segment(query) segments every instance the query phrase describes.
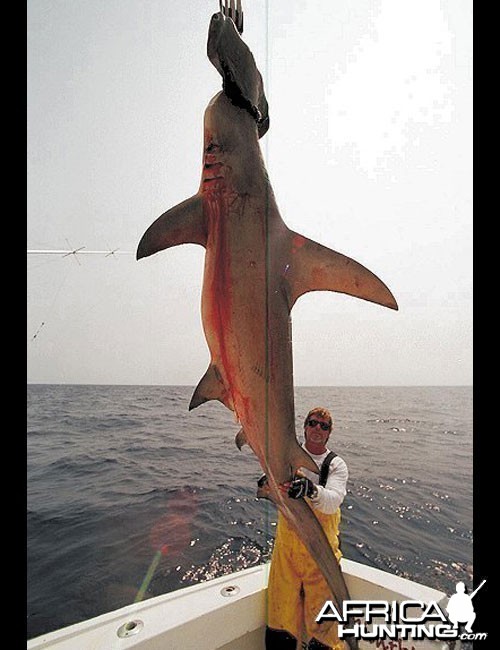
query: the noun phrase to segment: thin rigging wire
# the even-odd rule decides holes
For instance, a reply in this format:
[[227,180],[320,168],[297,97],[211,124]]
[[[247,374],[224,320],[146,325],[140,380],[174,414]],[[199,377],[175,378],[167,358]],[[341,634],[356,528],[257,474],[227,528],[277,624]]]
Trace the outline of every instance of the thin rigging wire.
[[63,257],[71,255],[94,254],[101,254],[108,256],[123,254],[131,255],[135,252],[116,249],[112,250],[86,250],[84,246],[77,249],[27,249],[27,255],[60,255]]
[[[54,308],[55,303],[67,278],[69,274],[70,269],[68,268],[58,288],[55,293],[55,294],[47,311],[49,315],[50,315]],[[31,342],[34,342],[37,338],[38,334],[45,325],[46,320],[44,320],[39,326],[36,332],[31,338]]]

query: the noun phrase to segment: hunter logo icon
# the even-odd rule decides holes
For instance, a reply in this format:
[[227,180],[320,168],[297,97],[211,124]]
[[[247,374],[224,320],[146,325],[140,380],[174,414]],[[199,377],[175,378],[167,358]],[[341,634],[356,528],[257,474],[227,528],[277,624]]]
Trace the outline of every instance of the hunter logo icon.
[[446,610],[450,621],[453,625],[453,629],[457,629],[459,623],[465,623],[465,631],[472,634],[472,625],[476,617],[475,611],[472,603],[472,599],[483,585],[485,584],[486,580],[483,580],[479,586],[469,595],[465,593],[465,584],[461,582],[456,583],[456,593],[450,597]]

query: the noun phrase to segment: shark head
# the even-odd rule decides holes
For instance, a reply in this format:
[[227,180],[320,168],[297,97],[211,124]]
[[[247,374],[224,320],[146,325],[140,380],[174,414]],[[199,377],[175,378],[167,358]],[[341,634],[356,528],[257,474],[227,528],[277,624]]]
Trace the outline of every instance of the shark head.
[[269,125],[268,103],[264,91],[262,77],[256,65],[255,60],[250,50],[241,37],[233,20],[222,12],[218,12],[212,16],[209,28],[207,47],[207,55],[211,62],[222,76],[223,82],[223,91],[233,104],[248,111],[256,121],[259,139],[267,132]]

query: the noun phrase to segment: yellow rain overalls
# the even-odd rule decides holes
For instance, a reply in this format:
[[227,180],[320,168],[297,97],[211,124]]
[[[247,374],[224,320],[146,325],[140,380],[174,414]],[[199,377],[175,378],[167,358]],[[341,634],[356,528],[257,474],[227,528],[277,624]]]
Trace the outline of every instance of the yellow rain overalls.
[[[272,557],[268,586],[268,607],[267,624],[270,629],[285,630],[301,641],[304,627],[307,642],[313,637],[333,650],[344,650],[345,646],[343,641],[339,640],[337,633],[337,622],[332,620],[316,623],[315,619],[326,601],[331,599],[331,592],[317,564],[283,515],[279,512],[276,537]],[[340,507],[332,514],[327,514],[314,510],[315,515],[321,523],[335,555],[339,562],[342,555],[339,546]]]

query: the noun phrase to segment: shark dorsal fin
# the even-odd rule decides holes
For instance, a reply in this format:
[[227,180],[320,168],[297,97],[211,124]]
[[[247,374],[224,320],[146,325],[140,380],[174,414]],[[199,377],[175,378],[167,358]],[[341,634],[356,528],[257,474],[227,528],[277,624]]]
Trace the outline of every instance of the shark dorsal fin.
[[249,444],[248,438],[243,428],[240,428],[236,435],[235,439],[235,443],[239,450],[241,451],[242,447]]
[[352,259],[290,230],[290,268],[287,277],[290,289],[290,305],[292,306],[300,296],[310,291],[327,290],[343,293],[382,305],[397,310],[398,308],[395,298],[387,287],[379,278],[366,268]]
[[137,251],[137,260],[165,249],[181,244],[192,243],[206,246],[207,236],[201,195],[197,194],[192,197],[171,208],[156,219],[146,231],[140,240]]
[[292,470],[292,474],[296,472],[300,467],[305,468],[319,475],[319,470],[315,462],[307,452],[301,447],[297,441],[293,446],[289,456],[290,463]]

